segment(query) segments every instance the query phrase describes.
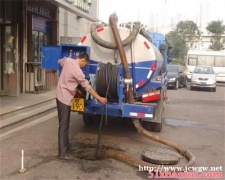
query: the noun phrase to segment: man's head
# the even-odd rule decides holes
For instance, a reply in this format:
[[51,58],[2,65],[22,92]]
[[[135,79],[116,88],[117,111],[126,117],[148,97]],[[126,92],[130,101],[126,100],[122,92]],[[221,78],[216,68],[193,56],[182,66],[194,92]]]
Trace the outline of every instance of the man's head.
[[81,68],[87,65],[89,61],[89,57],[88,54],[85,53],[81,53],[77,58],[79,62],[79,64]]

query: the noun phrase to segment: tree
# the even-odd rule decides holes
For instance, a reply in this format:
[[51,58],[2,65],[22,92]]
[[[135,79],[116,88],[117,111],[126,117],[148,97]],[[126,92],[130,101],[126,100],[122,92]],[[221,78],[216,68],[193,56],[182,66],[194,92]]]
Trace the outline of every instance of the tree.
[[201,33],[197,26],[193,21],[187,20],[185,21],[180,21],[177,25],[176,27],[176,31],[181,38],[185,40],[190,48],[192,48],[194,43],[193,40],[196,36],[200,36]]
[[185,40],[181,38],[177,32],[178,31],[171,31],[167,34],[166,35],[166,39],[168,43],[169,43],[172,48],[172,57],[174,62],[174,59],[176,59],[180,64],[184,64],[184,60],[187,53],[187,48]]
[[225,40],[223,39],[222,38],[222,34],[224,34],[225,32],[225,25],[223,25],[223,21],[219,21],[220,20],[216,21],[212,21],[209,23],[208,24],[206,28],[209,33],[212,34],[213,37],[211,39],[212,44],[209,48],[217,51],[222,50],[225,45]]

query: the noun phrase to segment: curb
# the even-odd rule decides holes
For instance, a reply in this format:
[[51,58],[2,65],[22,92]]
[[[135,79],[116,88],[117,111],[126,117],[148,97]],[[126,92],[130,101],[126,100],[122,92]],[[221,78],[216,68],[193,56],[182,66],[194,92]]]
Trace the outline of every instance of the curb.
[[5,119],[0,121],[0,129],[11,125],[19,122],[24,120],[25,119],[29,118],[38,114],[44,113],[45,112],[56,107],[56,104],[55,103],[51,103],[53,104],[46,105],[37,109],[35,109],[31,111],[25,112],[21,114],[11,117]]
[[1,134],[0,135],[0,141],[1,141],[15,134],[16,132],[30,128],[36,125],[51,119],[52,118],[57,116],[57,111],[55,111],[43,117],[39,118],[34,121],[28,123],[13,129],[5,133]]

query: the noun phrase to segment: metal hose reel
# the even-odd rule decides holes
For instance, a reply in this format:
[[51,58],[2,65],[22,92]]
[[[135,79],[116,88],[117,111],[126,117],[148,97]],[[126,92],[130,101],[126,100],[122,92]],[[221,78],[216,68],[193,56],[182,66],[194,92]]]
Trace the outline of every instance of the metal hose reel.
[[109,62],[107,64],[101,63],[99,63],[98,70],[97,70],[95,78],[96,78],[96,90],[99,95],[103,97],[106,97],[107,87],[109,86],[107,97],[108,101],[114,102],[118,100],[117,84],[117,80],[118,70],[116,66]]

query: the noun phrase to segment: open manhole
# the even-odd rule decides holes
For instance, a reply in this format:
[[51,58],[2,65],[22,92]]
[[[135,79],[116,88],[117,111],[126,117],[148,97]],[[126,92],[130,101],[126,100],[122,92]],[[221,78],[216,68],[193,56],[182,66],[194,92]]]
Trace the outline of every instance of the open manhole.
[[77,143],[72,145],[74,146],[72,147],[78,147],[73,149],[75,150],[70,151],[70,154],[76,158],[86,160],[101,160],[106,159],[110,157],[111,157],[111,153],[114,152],[112,153],[118,152],[116,153],[124,152],[124,150],[119,147],[115,147],[110,144],[111,145],[103,145],[99,146],[98,150],[96,153],[97,147],[95,144],[89,144]]
[[168,149],[160,148],[150,148],[146,150],[145,150],[142,155],[142,159],[147,162],[148,162],[161,165],[168,165],[177,164],[180,159],[183,158],[180,154],[174,151]]
[[106,149],[98,149],[97,155],[96,152],[96,148],[82,148],[84,149],[80,149],[74,152],[74,154],[77,158],[87,160],[99,160],[106,159],[105,154]]
[[185,158],[177,152],[169,149],[161,148],[150,148],[144,151],[142,155],[142,160],[134,159],[136,158],[131,155],[127,154],[123,149],[111,147],[112,146],[102,146],[98,148],[98,152],[96,156],[96,146],[91,144],[87,144],[83,145],[80,144],[76,150],[72,152],[72,156],[73,156],[77,159],[90,160],[88,161],[102,160],[110,158],[113,158],[131,165],[137,164],[141,164],[144,161],[155,164],[162,165],[170,165],[177,164],[180,159]]

